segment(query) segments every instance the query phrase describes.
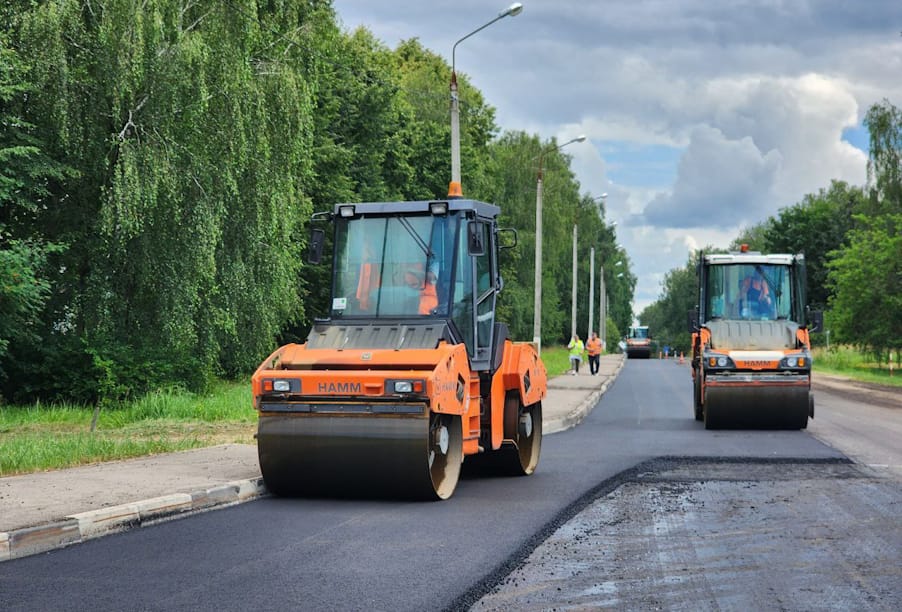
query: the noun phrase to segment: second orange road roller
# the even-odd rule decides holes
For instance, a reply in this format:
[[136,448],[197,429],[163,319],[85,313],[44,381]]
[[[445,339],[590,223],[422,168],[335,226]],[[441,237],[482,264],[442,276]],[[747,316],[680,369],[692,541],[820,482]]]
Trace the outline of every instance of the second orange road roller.
[[744,244],[741,251],[721,254],[700,254],[698,267],[699,299],[697,308],[690,313],[689,327],[692,332],[692,369],[695,415],[708,428],[764,428],[803,429],[814,414],[814,399],[811,392],[811,358],[810,331],[822,328],[822,312],[809,312],[805,298],[806,280],[804,255],[764,254],[749,251]]
[[[499,270],[499,252],[516,244],[516,232],[498,228],[498,206],[461,198],[431,201],[338,204],[328,213],[315,215],[314,221],[330,222],[333,232],[331,313],[327,319],[317,319],[305,343],[284,345],[266,358],[252,377],[254,405],[259,414],[257,440],[260,466],[267,488],[275,494],[442,499],[452,496],[464,461],[491,467],[493,474],[530,475],[538,465],[542,438],[542,404],[547,388],[547,371],[532,344],[511,341],[506,324],[495,320],[497,300],[503,285]],[[311,263],[320,262],[326,231],[319,227],[311,232]]]

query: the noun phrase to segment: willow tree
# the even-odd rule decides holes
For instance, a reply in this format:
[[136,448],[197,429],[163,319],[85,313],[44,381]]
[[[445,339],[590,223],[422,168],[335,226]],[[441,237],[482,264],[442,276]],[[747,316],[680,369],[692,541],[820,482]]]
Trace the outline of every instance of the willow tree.
[[31,64],[30,77],[36,93],[25,108],[26,116],[47,139],[49,155],[77,170],[79,176],[56,184],[41,223],[44,236],[69,247],[56,259],[53,299],[44,323],[46,353],[38,366],[66,378],[87,380],[83,393],[128,394],[165,381],[201,388],[214,374],[244,372],[267,352],[286,321],[304,314],[298,283],[304,237],[299,224],[312,211],[307,193],[312,183],[312,122],[319,29],[335,22],[328,2],[278,3],[148,0],[138,5],[128,0],[86,4],[78,0],[36,4],[23,17],[15,35],[22,54]]

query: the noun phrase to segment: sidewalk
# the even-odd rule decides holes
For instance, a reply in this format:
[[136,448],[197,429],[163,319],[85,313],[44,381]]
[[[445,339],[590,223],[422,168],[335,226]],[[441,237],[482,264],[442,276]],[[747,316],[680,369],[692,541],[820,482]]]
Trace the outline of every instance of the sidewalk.
[[[259,469],[256,445],[229,444],[189,451],[91,465],[55,471],[0,478],[0,561],[28,556],[107,534],[157,522],[179,515],[242,502],[267,494]],[[548,435],[574,427],[588,414],[616,377],[625,362],[624,355],[602,355],[598,376],[590,376],[585,366],[578,376],[564,375],[549,380],[548,392],[543,404],[543,432]]]

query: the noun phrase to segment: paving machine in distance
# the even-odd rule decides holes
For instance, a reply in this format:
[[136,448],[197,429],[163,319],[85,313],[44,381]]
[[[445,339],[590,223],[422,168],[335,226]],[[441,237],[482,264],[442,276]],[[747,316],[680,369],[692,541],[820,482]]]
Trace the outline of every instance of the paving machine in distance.
[[698,268],[699,295],[697,309],[689,312],[689,326],[692,333],[692,369],[695,419],[704,421],[706,428],[768,428],[803,429],[814,414],[814,401],[811,391],[811,357],[809,333],[822,327],[822,312],[808,312],[805,294],[806,283],[804,255],[750,253],[744,244],[741,251],[725,254],[700,254]]
[[634,326],[629,328],[628,334],[625,339],[627,358],[640,358],[649,359],[652,354],[652,340],[650,335],[648,326]]
[[[511,475],[529,475],[537,468],[542,440],[542,402],[547,390],[547,372],[532,344],[511,342],[506,325],[495,320],[496,302],[502,288],[498,252],[516,243],[516,232],[498,228],[499,207],[478,201],[451,197],[440,201],[339,204],[333,212],[314,215],[314,220],[330,220],[334,229],[331,316],[316,321],[304,344],[287,344],[268,356],[252,377],[254,404],[259,414],[257,440],[260,466],[267,488],[277,494],[447,499],[455,490],[464,460]],[[320,261],[325,230],[314,229],[311,238],[311,262]]]

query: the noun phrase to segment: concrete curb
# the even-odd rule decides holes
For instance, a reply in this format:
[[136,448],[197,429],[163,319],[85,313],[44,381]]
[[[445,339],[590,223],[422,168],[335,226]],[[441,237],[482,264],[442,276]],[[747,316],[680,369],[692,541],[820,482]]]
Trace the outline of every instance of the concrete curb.
[[624,355],[616,369],[613,373],[602,385],[598,390],[594,391],[590,394],[574,409],[569,413],[563,417],[555,419],[549,423],[546,434],[552,434],[561,432],[576,426],[588,415],[609,387],[616,379],[624,365],[626,360]]
[[252,479],[237,481],[188,493],[175,494],[69,515],[62,520],[39,526],[18,529],[7,532],[0,532],[0,562],[45,552],[105,535],[147,525],[193,513],[245,502],[268,494],[261,477]]

